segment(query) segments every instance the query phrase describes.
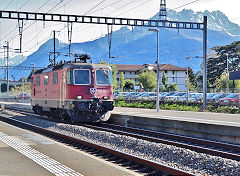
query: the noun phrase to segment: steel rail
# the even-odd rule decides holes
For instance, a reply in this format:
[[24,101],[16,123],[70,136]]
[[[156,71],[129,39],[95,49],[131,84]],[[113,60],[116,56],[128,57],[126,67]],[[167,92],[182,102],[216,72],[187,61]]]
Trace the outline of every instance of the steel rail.
[[[133,137],[140,139],[147,140],[152,142],[165,143],[163,144],[173,145],[178,147],[185,148],[196,151],[223,157],[226,158],[235,160],[240,161],[240,145],[236,145],[207,140],[190,137],[178,135],[167,133],[153,131],[136,128],[120,126],[118,125],[102,123],[103,126],[99,126],[99,124],[93,125],[84,125],[84,126],[95,129],[96,130],[102,130],[118,134],[125,135]],[[216,148],[220,148],[224,150],[229,150],[225,151],[217,150]],[[239,154],[234,153],[228,151],[234,151],[238,152]],[[192,144],[187,144],[186,142],[190,142]],[[206,146],[210,146],[215,148],[211,148],[210,148]],[[204,147],[199,145],[199,144],[205,145],[204,146]],[[194,145],[194,144],[198,144],[198,145]],[[168,138],[170,139],[165,139]]]
[[52,135],[63,140],[65,140],[78,144],[93,148],[93,149],[102,151],[102,152],[106,153],[123,158],[133,162],[136,163],[149,167],[155,170],[168,175],[176,175],[193,176],[194,174],[177,169],[158,163],[148,160],[132,155],[116,150],[115,150],[102,146],[89,142],[79,139],[66,135],[55,132],[54,131],[45,129],[22,121],[10,118],[7,118],[0,116],[0,120],[6,123],[13,124],[11,125],[17,126],[31,130],[35,132],[42,132],[40,133],[46,136],[51,135]]
[[[134,137],[140,139],[147,140],[152,142],[165,143],[163,144],[173,145],[178,147],[185,148],[199,152],[210,154],[217,156],[220,156],[226,158],[235,160],[240,161],[240,146],[232,144],[224,143],[202,139],[173,134],[153,131],[142,129],[130,127],[127,127],[113,124],[101,123],[98,123],[94,124],[87,124],[81,125],[83,124],[77,124],[83,126],[97,130],[101,130],[111,132],[117,134],[129,136]],[[24,113],[29,114],[27,115],[32,114],[31,115],[39,117],[40,116],[32,113],[26,112]],[[22,110],[16,110],[23,114]],[[233,153],[233,151],[237,152],[238,153]]]

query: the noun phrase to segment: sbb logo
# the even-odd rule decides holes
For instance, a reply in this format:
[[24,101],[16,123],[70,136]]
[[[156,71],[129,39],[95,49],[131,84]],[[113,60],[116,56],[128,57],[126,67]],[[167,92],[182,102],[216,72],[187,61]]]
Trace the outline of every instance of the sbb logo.
[[90,92],[92,95],[96,95],[97,89],[95,88],[90,88]]

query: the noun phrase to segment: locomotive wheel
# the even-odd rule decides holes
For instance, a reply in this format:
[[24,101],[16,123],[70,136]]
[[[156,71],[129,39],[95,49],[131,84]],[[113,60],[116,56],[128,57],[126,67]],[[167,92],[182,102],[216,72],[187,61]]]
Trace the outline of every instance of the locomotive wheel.
[[106,122],[108,119],[109,121],[109,119],[111,115],[110,111],[106,112],[103,116],[102,114],[102,117],[100,117],[100,121]]
[[32,109],[33,110],[36,115],[37,113],[37,111],[35,106],[33,106]]
[[54,108],[50,109],[49,115],[49,119],[56,119],[56,114],[58,114],[56,109],[52,109]]
[[58,113],[58,115],[61,121],[64,122],[65,122],[67,118],[66,115],[63,110],[59,110]]
[[40,115],[41,117],[43,114],[43,112],[41,107],[37,106],[36,106],[35,110],[36,108],[36,114]]

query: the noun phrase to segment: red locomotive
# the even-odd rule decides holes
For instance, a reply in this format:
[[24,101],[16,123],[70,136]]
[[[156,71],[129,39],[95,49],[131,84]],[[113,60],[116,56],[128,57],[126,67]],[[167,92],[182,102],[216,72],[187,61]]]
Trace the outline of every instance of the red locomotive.
[[57,117],[64,121],[68,119],[74,122],[83,122],[106,121],[110,118],[110,111],[113,110],[113,96],[112,75],[112,71],[109,65],[87,63],[87,59],[91,58],[87,55],[81,55],[72,62],[62,62],[59,64],[50,66],[46,68],[36,71],[32,77],[33,82],[32,87],[32,97],[31,102],[34,112],[41,115],[43,114],[52,117]]

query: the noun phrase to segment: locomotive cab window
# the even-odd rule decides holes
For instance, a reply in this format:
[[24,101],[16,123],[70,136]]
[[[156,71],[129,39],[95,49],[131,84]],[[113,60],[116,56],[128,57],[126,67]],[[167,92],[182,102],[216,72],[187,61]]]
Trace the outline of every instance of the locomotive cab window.
[[53,84],[57,84],[58,82],[58,74],[59,73],[55,72],[53,74]]
[[44,85],[48,85],[48,74],[47,74],[45,75],[44,76]]
[[88,69],[75,69],[74,72],[74,84],[77,85],[88,85],[92,82],[89,81],[91,80],[90,77],[90,70]]
[[73,70],[72,69],[68,69],[67,72],[67,84],[69,85],[73,84]]
[[37,76],[36,78],[37,86],[40,86],[40,76]]
[[96,84],[99,85],[107,85],[111,84],[111,77],[109,73],[109,70],[102,69],[98,69],[97,71],[96,69]]

